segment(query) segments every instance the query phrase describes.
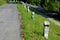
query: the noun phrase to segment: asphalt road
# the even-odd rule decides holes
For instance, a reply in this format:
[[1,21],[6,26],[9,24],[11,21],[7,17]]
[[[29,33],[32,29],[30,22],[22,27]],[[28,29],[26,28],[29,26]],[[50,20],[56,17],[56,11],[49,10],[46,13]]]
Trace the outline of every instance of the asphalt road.
[[17,8],[15,4],[5,4],[7,5],[0,6],[0,40],[21,40],[20,35],[20,21],[18,17],[18,12]]

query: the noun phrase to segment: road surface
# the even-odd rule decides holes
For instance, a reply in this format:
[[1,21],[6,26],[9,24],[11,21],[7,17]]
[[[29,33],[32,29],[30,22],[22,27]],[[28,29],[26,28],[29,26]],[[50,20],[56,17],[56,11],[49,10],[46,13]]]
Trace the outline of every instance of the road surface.
[[7,5],[0,6],[0,40],[21,40],[20,35],[20,20],[18,18],[18,12],[17,8],[15,4],[5,4]]

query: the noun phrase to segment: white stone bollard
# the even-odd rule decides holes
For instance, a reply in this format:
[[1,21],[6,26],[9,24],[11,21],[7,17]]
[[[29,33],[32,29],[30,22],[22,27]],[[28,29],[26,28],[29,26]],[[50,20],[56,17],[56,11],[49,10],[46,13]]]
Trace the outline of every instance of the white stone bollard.
[[29,5],[27,8],[28,13],[30,10],[29,9]]
[[26,5],[24,3],[24,7],[26,10]]
[[47,21],[45,21],[44,24],[44,36],[47,40],[48,38],[49,27],[50,23]]
[[26,9],[26,4],[23,2],[21,2],[24,8]]
[[34,14],[36,13],[32,12],[32,18],[34,21]]

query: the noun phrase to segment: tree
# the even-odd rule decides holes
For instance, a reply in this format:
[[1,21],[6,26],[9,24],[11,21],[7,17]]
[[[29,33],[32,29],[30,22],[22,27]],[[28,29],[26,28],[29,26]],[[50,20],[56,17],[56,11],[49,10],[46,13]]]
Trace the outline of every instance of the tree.
[[60,5],[59,1],[60,2],[59,0],[41,0],[40,3],[41,7],[42,7],[48,10],[59,12]]

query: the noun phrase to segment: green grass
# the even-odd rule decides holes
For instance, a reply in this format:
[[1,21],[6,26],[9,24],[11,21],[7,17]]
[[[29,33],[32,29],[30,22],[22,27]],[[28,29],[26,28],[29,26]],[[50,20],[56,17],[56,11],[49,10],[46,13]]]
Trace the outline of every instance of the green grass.
[[[21,17],[22,21],[21,20],[22,24],[22,27],[24,31],[24,39],[27,40],[46,40],[43,36],[43,27],[44,29],[43,22],[48,19],[46,19],[46,18],[41,15],[39,15],[36,13],[35,12],[35,16],[34,20],[31,19],[31,15],[32,11],[28,12],[27,13],[27,9],[24,8],[22,4],[17,4],[17,7],[20,13],[18,14],[20,14],[22,18]],[[60,40],[60,27],[56,25],[48,20],[50,23],[49,36],[48,40]]]
[[0,5],[6,4],[6,0],[0,0]]

